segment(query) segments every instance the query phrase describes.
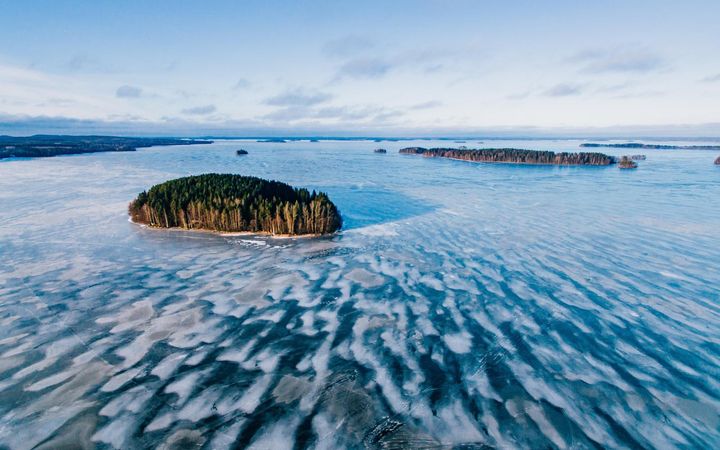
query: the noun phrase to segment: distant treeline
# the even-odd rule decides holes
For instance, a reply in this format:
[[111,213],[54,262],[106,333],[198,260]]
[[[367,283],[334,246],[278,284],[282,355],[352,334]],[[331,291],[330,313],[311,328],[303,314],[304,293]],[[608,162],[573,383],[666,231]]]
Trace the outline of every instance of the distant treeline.
[[284,183],[252,177],[229,174],[207,174],[171,180],[154,186],[148,191],[141,193],[128,207],[133,221],[156,227],[169,228],[173,227],[231,232],[266,232],[272,234],[287,234],[292,235],[333,233],[341,227],[342,219],[336,207],[324,193],[310,192],[306,189],[292,187]]
[[432,148],[412,147],[401,149],[399,153],[408,154],[418,154],[428,157],[439,157],[478,162],[514,163],[521,164],[575,165],[590,165],[603,166],[613,164],[618,161],[615,157],[599,153],[557,153],[550,151],[543,151],[505,148],[469,149]]
[[716,150],[720,149],[720,145],[669,145],[653,144],[631,143],[584,143],[579,146],[587,148],[596,148],[600,147],[630,149],[647,149],[670,150],[682,149],[685,150]]
[[213,141],[180,139],[174,138],[138,138],[107,136],[76,136],[54,135],[35,135],[26,137],[0,136],[0,159],[15,157],[49,157],[63,155],[79,154],[103,152],[119,152],[134,151],[138,148],[156,146],[200,144],[209,144]]

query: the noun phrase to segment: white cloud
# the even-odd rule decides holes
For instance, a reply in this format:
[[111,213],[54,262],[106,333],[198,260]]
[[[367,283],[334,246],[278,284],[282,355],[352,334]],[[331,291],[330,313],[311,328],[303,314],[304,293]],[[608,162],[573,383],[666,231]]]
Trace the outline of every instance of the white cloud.
[[332,95],[327,93],[312,91],[311,91],[298,88],[289,90],[266,99],[265,102],[267,105],[278,106],[307,106],[314,105],[326,102],[332,99]]
[[138,87],[128,85],[124,85],[119,87],[116,91],[116,97],[121,98],[137,98],[141,97],[142,93],[142,89]]
[[233,89],[245,89],[250,87],[252,83],[248,80],[244,78],[241,78],[234,84]]
[[343,64],[339,69],[336,76],[336,79],[352,78],[356,79],[369,78],[379,78],[385,75],[393,68],[393,64],[385,60],[377,58],[357,58],[349,61]]
[[584,88],[581,84],[567,83],[561,83],[548,88],[542,94],[548,97],[563,97],[574,96],[582,94]]
[[343,58],[352,57],[371,49],[375,47],[375,45],[370,39],[356,35],[349,35],[329,41],[323,46],[323,51],[327,56]]
[[443,106],[443,102],[435,100],[431,100],[433,101],[429,101],[415,104],[409,107],[409,109],[416,110],[420,110],[436,108],[442,106]]
[[217,109],[215,105],[209,104],[210,105],[205,105],[192,107],[184,109],[180,113],[188,115],[201,116],[208,115],[214,113]]
[[668,65],[664,58],[658,54],[646,48],[638,48],[629,47],[625,48],[603,49],[590,49],[579,52],[569,58],[569,62],[578,64],[582,73],[648,73],[666,69]]
[[705,83],[711,83],[720,82],[720,73],[712,75],[703,78],[701,81]]

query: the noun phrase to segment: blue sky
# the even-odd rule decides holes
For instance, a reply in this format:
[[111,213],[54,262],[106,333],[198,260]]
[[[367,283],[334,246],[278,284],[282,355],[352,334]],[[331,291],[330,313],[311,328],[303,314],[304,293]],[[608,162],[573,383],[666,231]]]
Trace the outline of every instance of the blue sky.
[[204,1],[39,1],[3,2],[0,11],[0,133],[113,131],[125,133],[257,135],[262,134],[439,135],[636,133],[666,135],[720,135],[720,2],[707,0],[669,1],[462,1]]

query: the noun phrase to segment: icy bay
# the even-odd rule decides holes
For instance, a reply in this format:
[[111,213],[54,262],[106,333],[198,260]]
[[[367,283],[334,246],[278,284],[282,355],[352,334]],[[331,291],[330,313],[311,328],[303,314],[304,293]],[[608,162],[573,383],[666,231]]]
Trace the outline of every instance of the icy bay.
[[[361,448],[447,446],[618,448],[720,447],[720,244],[720,170],[712,164],[717,152],[700,150],[644,151],[648,157],[635,172],[605,167],[568,167],[473,164],[450,160],[402,157],[397,150],[408,146],[443,147],[447,142],[420,141],[382,142],[388,154],[378,157],[373,141],[267,142],[217,140],[214,144],[148,148],[137,151],[0,162],[0,448],[58,448],[70,440],[101,448],[149,448],[187,444],[216,448]],[[328,193],[343,214],[343,231],[328,238],[296,240],[153,231],[127,221],[127,202],[152,184],[183,176],[214,172],[258,176]],[[497,141],[491,146],[577,152],[581,141]],[[237,158],[237,147],[248,148],[250,157]],[[623,149],[607,148],[609,154],[621,156]]]

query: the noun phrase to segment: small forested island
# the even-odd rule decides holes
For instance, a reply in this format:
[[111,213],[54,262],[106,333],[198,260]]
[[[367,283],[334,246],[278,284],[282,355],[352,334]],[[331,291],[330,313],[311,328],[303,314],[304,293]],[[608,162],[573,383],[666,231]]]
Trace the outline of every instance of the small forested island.
[[600,153],[557,153],[550,151],[544,151],[504,148],[468,149],[434,148],[410,147],[401,149],[399,152],[403,154],[417,154],[427,157],[439,157],[476,162],[554,165],[583,165],[604,166],[617,163],[617,158]]
[[78,136],[56,135],[34,135],[24,137],[0,136],[0,159],[16,157],[51,157],[55,156],[104,152],[122,152],[135,151],[139,148],[157,146],[201,144],[209,144],[213,141],[171,138],[140,138],[109,136]]
[[720,165],[720,156],[717,156],[719,157],[715,160],[714,164],[716,165]]
[[378,148],[374,150],[374,153],[378,153],[383,154],[387,153],[387,150],[382,148]]
[[634,161],[645,160],[646,160],[646,155],[631,155],[629,158]]
[[716,150],[720,149],[720,145],[671,145],[653,144],[631,143],[583,143],[579,147],[592,148],[604,147],[608,148],[639,149],[675,150]]
[[276,235],[319,235],[333,233],[342,227],[342,220],[338,210],[325,193],[296,188],[282,182],[265,180],[260,178],[230,174],[217,174],[213,173],[176,179],[159,184],[140,194],[129,204],[129,213],[133,222],[159,228],[175,228],[224,232],[246,232]]
[[618,167],[621,169],[635,169],[638,167],[637,163],[627,156],[622,156],[619,162],[618,163]]
[[247,151],[243,149],[240,149],[236,151],[236,155],[239,156],[244,155],[248,155],[248,153]]

